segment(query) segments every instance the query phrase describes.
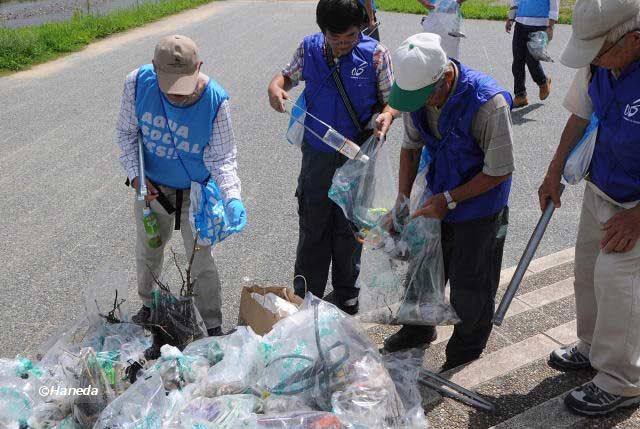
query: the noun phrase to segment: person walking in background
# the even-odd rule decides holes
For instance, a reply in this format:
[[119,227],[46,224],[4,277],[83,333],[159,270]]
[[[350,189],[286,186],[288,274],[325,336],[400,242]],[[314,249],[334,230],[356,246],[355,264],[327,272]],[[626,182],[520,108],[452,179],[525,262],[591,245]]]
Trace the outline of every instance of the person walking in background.
[[[429,15],[422,17],[421,24],[425,32],[437,34],[441,37],[441,46],[449,58],[460,60],[460,42],[462,37],[451,35],[448,30],[444,27],[442,23],[435,19],[433,14],[429,12]],[[438,3],[438,0],[416,0],[430,12],[435,10]],[[457,4],[460,6],[466,0],[457,0]]]
[[366,13],[366,26],[363,32],[370,37],[376,40],[376,41],[380,41],[380,38],[378,24],[376,13],[376,7],[375,0],[359,0],[365,9]]
[[535,83],[539,86],[539,100],[544,100],[549,96],[551,89],[551,79],[546,76],[541,63],[530,54],[527,44],[531,33],[539,31],[547,31],[549,41],[552,40],[554,26],[558,19],[559,9],[559,0],[511,0],[511,6],[505,28],[507,33],[511,33],[512,28],[514,28],[512,46],[513,56],[512,71],[514,78],[514,108],[528,106],[527,92],[525,84],[526,78],[525,63]]

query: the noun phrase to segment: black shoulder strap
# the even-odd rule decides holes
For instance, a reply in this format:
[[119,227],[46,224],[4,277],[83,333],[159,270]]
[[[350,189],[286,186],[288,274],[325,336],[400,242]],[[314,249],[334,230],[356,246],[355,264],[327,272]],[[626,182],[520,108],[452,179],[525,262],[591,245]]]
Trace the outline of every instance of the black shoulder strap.
[[345,89],[339,73],[339,68],[335,64],[332,56],[327,46],[325,50],[325,58],[330,70],[332,70],[332,76],[338,91],[346,108],[353,123],[356,127],[359,133],[363,133],[363,128],[359,121],[359,120],[352,103]]

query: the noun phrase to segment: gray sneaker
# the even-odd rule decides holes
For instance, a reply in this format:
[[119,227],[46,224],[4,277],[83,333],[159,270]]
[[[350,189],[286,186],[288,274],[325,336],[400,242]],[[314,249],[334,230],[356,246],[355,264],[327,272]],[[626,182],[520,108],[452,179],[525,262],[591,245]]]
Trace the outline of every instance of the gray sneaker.
[[589,382],[573,390],[566,396],[564,401],[566,406],[571,410],[579,414],[591,416],[595,416],[606,415],[619,408],[631,407],[640,403],[640,396],[627,397],[609,393],[601,389],[592,382]]
[[549,364],[552,366],[562,370],[574,370],[587,369],[592,368],[588,357],[578,351],[577,345],[569,345],[571,346],[561,347],[554,350],[549,357]]

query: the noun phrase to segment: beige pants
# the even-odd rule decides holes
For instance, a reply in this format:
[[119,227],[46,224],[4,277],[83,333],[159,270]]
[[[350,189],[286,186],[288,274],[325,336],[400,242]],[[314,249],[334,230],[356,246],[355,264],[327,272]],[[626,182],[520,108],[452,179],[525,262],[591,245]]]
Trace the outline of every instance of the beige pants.
[[[136,258],[138,289],[139,295],[144,305],[149,306],[151,301],[151,292],[155,286],[149,267],[159,279],[162,269],[164,257],[164,248],[171,238],[174,228],[175,217],[167,213],[157,201],[151,201],[151,209],[157,216],[162,245],[156,249],[148,247],[146,234],[142,221],[142,213],[145,203],[136,199],[134,206],[134,214],[136,221],[137,238],[136,243]],[[193,262],[192,273],[195,279],[195,303],[204,321],[207,328],[220,327],[222,322],[221,307],[221,286],[218,272],[209,247],[202,247],[197,252]],[[194,237],[189,221],[189,191],[185,190],[183,194],[183,202],[181,216],[180,229],[187,258],[189,261],[194,242]],[[160,187],[162,191],[175,207],[176,190],[164,187]],[[182,284],[170,285],[172,292],[177,294]],[[181,267],[184,271],[187,267]]]
[[625,208],[608,197],[592,184],[588,183],[585,192],[575,253],[575,290],[577,321],[577,335],[580,340],[578,347],[582,353],[589,356],[592,366],[599,371],[593,381],[599,387],[609,393],[626,396],[640,395],[640,243],[627,253],[605,253],[600,251],[599,244],[604,235],[602,227],[612,216]]

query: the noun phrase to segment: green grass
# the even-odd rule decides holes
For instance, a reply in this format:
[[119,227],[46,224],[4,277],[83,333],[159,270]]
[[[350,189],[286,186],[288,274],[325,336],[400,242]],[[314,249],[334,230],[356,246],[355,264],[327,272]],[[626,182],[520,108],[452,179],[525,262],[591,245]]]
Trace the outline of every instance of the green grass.
[[[508,8],[506,0],[468,0],[463,3],[462,10],[463,16],[468,19],[505,20],[507,15]],[[426,9],[416,0],[375,0],[379,9],[387,11],[398,12],[421,14],[426,14]],[[561,7],[559,21],[561,23],[571,23],[571,12],[575,0],[561,0]]]
[[157,20],[163,17],[208,3],[214,0],[164,0],[158,3],[146,3],[134,8],[119,10],[103,15],[96,16],[77,14],[69,21],[32,26],[15,29],[0,28],[0,74],[26,69],[31,66],[83,48],[88,44],[98,39]]

